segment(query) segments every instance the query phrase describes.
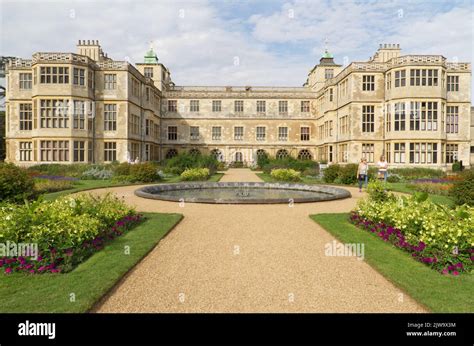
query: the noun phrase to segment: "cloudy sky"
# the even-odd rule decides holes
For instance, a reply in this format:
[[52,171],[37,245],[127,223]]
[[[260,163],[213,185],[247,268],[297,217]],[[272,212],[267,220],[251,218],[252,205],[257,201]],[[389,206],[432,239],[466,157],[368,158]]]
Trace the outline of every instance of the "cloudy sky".
[[63,51],[74,52],[77,39],[98,39],[105,51],[114,59],[141,63],[144,53],[152,41],[159,58],[171,71],[174,82],[178,85],[257,85],[300,86],[306,79],[307,73],[319,60],[327,37],[329,50],[334,54],[336,62],[343,64],[352,61],[365,61],[375,52],[380,43],[400,43],[403,54],[440,54],[452,60],[473,62],[474,53],[473,30],[473,6],[471,0],[381,1],[279,0],[187,0],[183,1],[103,0],[68,1],[64,0],[34,1],[16,0],[0,0],[0,55],[28,58],[35,51]]

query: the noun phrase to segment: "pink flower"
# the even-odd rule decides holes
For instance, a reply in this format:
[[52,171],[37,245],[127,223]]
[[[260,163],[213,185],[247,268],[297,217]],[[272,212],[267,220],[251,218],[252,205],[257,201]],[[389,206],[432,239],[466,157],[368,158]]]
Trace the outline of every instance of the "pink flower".
[[455,276],[459,275],[459,272],[458,271],[454,271],[453,270],[452,275],[456,275]]
[[12,272],[12,268],[8,267],[5,269],[5,273],[8,274],[10,274]]

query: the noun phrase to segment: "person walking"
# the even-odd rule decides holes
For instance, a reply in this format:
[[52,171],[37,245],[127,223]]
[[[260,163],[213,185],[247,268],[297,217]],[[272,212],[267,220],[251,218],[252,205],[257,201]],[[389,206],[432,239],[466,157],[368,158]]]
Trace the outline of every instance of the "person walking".
[[388,171],[388,164],[384,156],[381,156],[379,162],[377,163],[378,169],[378,175],[379,179],[383,179],[386,183],[387,179]]
[[358,166],[357,175],[359,186],[359,192],[362,192],[362,187],[365,182],[365,187],[367,187],[368,179],[368,169],[369,169],[367,161],[365,158],[362,158]]

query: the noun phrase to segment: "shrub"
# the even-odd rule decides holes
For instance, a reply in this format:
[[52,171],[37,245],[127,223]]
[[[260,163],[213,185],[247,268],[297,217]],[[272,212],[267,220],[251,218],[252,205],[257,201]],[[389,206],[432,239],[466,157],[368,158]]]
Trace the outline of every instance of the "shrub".
[[130,175],[130,167],[133,166],[129,163],[125,162],[115,165],[114,164],[113,170],[114,176],[125,176]]
[[426,193],[418,193],[412,196],[394,196],[382,201],[377,198],[370,197],[359,201],[351,219],[357,225],[376,234],[385,241],[390,242],[396,246],[412,253],[414,258],[445,274],[451,273],[456,275],[463,271],[468,272],[472,271],[472,258],[474,239],[474,208],[466,205],[459,206],[454,209],[449,209],[428,200]]
[[74,183],[72,181],[68,180],[60,180],[40,179],[36,179],[34,182],[34,189],[35,195],[54,192],[61,191],[69,189],[71,189],[74,187]]
[[263,166],[263,173],[270,174],[273,169],[283,168],[286,169],[292,169],[301,172],[305,171],[307,169],[319,169],[319,165],[317,162],[309,160],[301,160],[290,157],[280,159],[270,159],[268,163]]
[[91,195],[82,195],[75,197],[63,197],[51,202],[40,200],[22,205],[15,205],[11,204],[0,207],[0,242],[29,243],[38,243],[39,256],[36,260],[32,259],[28,262],[24,257],[5,259],[0,259],[0,267],[4,267],[6,272],[15,271],[25,271],[34,273],[68,271],[86,258],[92,253],[102,248],[107,240],[121,234],[139,219],[134,210],[129,207],[119,198],[108,195],[104,197],[95,197]]
[[474,206],[474,171],[473,169],[465,171],[460,175],[461,180],[455,181],[451,190],[449,194],[453,197],[455,204],[459,205],[466,204],[470,206]]
[[[399,175],[395,174],[390,174],[387,178],[387,182],[392,183],[397,183],[402,181],[402,179]],[[369,175],[370,177],[370,174]]]
[[329,165],[323,172],[323,178],[326,183],[334,183],[335,181],[339,176],[341,168],[341,166],[337,164],[332,164],[334,165]]
[[379,180],[372,180],[368,183],[367,190],[370,200],[380,203],[383,202],[393,199],[393,194],[387,192],[387,188],[385,183]]
[[277,180],[282,181],[293,181],[293,182],[301,180],[300,175],[301,177],[301,173],[295,170],[291,169],[275,169],[271,171],[271,177]]
[[161,179],[158,174],[158,170],[156,166],[152,163],[148,162],[140,163],[130,165],[129,175],[132,179],[131,182],[140,182],[147,183],[157,181]]
[[231,162],[229,165],[230,168],[242,168],[244,167],[244,163],[242,162]]
[[452,171],[455,172],[460,172],[462,169],[461,162],[459,161],[455,161],[452,165]]
[[440,178],[445,177],[446,174],[442,170],[429,168],[418,167],[416,168],[389,168],[389,173],[398,175],[406,180],[410,180],[422,178]]
[[263,153],[257,157],[257,167],[261,169],[270,162],[270,158],[268,156],[266,152]]
[[101,180],[110,179],[113,177],[113,171],[108,169],[97,167],[92,167],[82,173],[81,179],[97,180]]
[[305,169],[302,173],[302,176],[314,178],[318,178],[320,173],[320,172],[319,168],[307,168],[309,169]]
[[176,156],[166,161],[165,167],[165,171],[172,174],[179,175],[187,169],[194,168],[208,168],[211,174],[215,173],[216,170],[219,163],[215,157],[211,155],[194,155],[187,153],[181,153]]
[[451,188],[452,190],[453,184],[448,184],[442,183],[444,184],[429,182],[424,182],[416,183],[412,182],[412,183],[406,185],[410,188],[411,188],[416,191],[423,192],[430,194],[446,195],[446,196],[450,194],[450,193]]
[[45,164],[35,165],[28,168],[28,171],[38,173],[44,175],[61,176],[76,177],[78,178],[82,176],[83,172],[89,169],[94,166],[100,166],[104,167],[107,165],[94,165],[83,163],[76,163],[74,164]]
[[17,202],[30,197],[33,191],[34,183],[33,179],[28,174],[26,170],[16,166],[10,163],[2,163],[0,166],[0,201],[8,201]]
[[340,183],[347,185],[351,185],[356,183],[357,181],[357,175],[358,165],[356,164],[347,164],[343,166],[342,166],[339,172],[339,176],[338,177],[340,181]]
[[182,180],[187,181],[193,181],[206,180],[210,177],[210,172],[208,168],[192,168],[190,169],[186,169],[180,176]]

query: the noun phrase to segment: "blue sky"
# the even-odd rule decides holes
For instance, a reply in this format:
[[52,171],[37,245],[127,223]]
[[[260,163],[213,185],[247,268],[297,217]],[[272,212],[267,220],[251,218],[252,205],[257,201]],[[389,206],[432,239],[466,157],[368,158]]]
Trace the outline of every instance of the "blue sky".
[[160,59],[171,71],[173,80],[179,85],[266,85],[297,86],[303,84],[308,72],[318,61],[323,50],[325,38],[329,39],[329,47],[337,62],[364,61],[373,55],[380,43],[400,43],[403,54],[440,54],[452,60],[473,62],[473,1],[371,1],[289,0],[285,1],[255,0],[185,0],[175,1],[117,0],[75,1],[53,0],[46,1],[0,0],[1,55],[10,55],[28,58],[34,51],[74,51],[77,39],[99,39],[104,50],[114,59],[140,62],[151,40]]

